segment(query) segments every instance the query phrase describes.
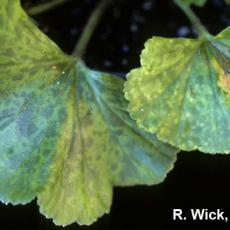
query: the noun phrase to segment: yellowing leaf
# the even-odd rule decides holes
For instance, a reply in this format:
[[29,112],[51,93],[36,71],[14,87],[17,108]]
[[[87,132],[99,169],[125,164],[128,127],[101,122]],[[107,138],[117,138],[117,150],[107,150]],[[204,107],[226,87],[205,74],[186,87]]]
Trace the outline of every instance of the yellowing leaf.
[[155,37],[147,41],[145,48],[141,56],[141,61],[142,67],[131,71],[128,76],[128,82],[126,83],[125,92],[126,98],[130,101],[129,110],[132,117],[137,120],[138,125],[152,133],[156,133],[160,140],[167,142],[184,150],[191,150],[198,149],[201,151],[211,153],[226,153],[230,152],[230,112],[229,95],[225,92],[228,85],[226,77],[229,76],[230,42],[229,38],[230,28],[228,28],[210,41],[205,41],[197,39],[172,39]]
[[52,171],[49,181],[46,186],[44,191],[39,195],[39,202],[42,212],[48,216],[54,218],[55,223],[65,225],[73,222],[77,219],[80,224],[89,224],[96,220],[98,216],[108,212],[110,208],[112,196],[112,185],[152,184],[159,183],[165,176],[166,171],[170,170],[175,159],[175,150],[159,142],[154,136],[150,136],[141,130],[137,129],[135,122],[130,119],[126,109],[126,102],[122,94],[123,84],[123,80],[110,75],[90,70],[80,63],[76,67],[76,80],[72,94],[68,99],[66,103],[68,113],[63,130],[63,135],[58,142],[56,156],[51,167]]
[[[36,193],[42,189],[49,173],[49,165],[51,162],[58,136],[62,126],[61,119],[65,114],[64,107],[66,99],[68,95],[68,83],[63,84],[63,92],[57,92],[58,82],[62,82],[65,77],[62,72],[73,60],[62,53],[58,47],[34,26],[22,10],[17,0],[1,0],[0,9],[0,117],[0,199],[5,202],[10,202],[15,204],[28,202],[36,196]],[[68,78],[65,82],[70,81]]]
[[113,186],[123,186],[141,184],[151,185],[161,182],[172,168],[176,158],[177,149],[161,142],[154,136],[137,127],[136,122],[131,119],[127,111],[127,103],[122,93],[124,81],[116,76],[88,69],[81,61],[65,55],[62,51],[33,25],[20,7],[18,0],[2,0],[0,6],[0,134],[0,200],[6,203],[10,202],[14,204],[29,202],[37,196],[41,212],[53,219],[56,224],[66,225],[76,221],[81,224],[89,224],[105,213],[109,212],[111,203]]

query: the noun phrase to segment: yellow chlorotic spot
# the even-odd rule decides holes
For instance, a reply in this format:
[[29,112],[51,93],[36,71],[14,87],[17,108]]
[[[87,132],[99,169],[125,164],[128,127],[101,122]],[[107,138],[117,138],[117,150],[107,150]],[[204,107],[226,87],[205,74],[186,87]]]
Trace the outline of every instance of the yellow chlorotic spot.
[[228,93],[230,93],[230,74],[229,72],[225,72],[221,65],[214,59],[213,58],[213,63],[216,70],[219,76],[218,85],[222,90]]
[[224,73],[220,75],[219,84],[219,85],[225,92],[230,93],[230,73]]

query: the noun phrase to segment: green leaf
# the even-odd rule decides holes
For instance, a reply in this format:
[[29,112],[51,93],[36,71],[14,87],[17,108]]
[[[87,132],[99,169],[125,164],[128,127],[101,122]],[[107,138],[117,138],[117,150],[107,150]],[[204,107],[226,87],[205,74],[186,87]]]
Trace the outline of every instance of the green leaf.
[[193,4],[198,6],[201,7],[205,5],[207,1],[208,0],[178,0],[184,4],[189,5]]
[[26,203],[35,197],[37,191],[41,190],[48,175],[48,167],[51,162],[61,123],[60,117],[64,108],[66,98],[68,91],[63,92],[56,92],[58,87],[57,81],[63,81],[64,76],[61,72],[70,61],[58,48],[55,44],[51,41],[32,24],[20,7],[19,1],[2,0],[0,6],[0,42],[1,46],[0,53],[0,151],[0,199],[5,202],[20,203]]
[[80,63],[78,63],[75,74],[76,80],[72,96],[67,99],[67,106],[69,115],[65,122],[63,136],[58,143],[60,151],[57,152],[52,167],[52,172],[48,183],[44,191],[39,196],[39,203],[41,207],[41,211],[49,217],[54,218],[55,223],[65,225],[73,222],[77,219],[80,224],[89,224],[96,220],[97,217],[109,211],[112,197],[112,186],[117,185],[152,184],[158,183],[164,179],[166,173],[172,168],[172,164],[175,160],[175,150],[170,147],[159,142],[155,136],[150,136],[142,130],[137,129],[135,122],[131,120],[126,110],[127,104],[122,93],[123,85],[123,80],[107,74],[90,70]]
[[100,216],[109,211],[112,197],[112,187],[117,185],[122,186],[141,184],[151,185],[161,182],[172,168],[178,150],[157,140],[156,136],[138,128],[135,121],[130,118],[127,109],[127,103],[122,93],[124,81],[118,77],[88,69],[80,60],[75,60],[71,57],[64,55],[62,51],[33,25],[20,7],[19,1],[13,0],[2,0],[0,7],[0,141],[0,200],[6,203],[10,202],[14,204],[25,203],[30,201],[37,196],[41,212],[53,219],[56,224],[66,225],[76,221],[81,224],[90,224]]
[[128,76],[128,81],[125,88],[125,96],[130,101],[129,108],[132,117],[137,120],[138,125],[152,133],[156,133],[160,140],[167,142],[183,150],[191,150],[198,149],[201,151],[211,153],[228,153],[230,150],[230,115],[229,78],[230,66],[229,62],[230,56],[230,27],[229,27],[210,41],[205,41],[197,39],[186,39],[180,38],[174,39],[155,37],[147,41],[141,56],[141,61],[142,67],[131,71]]
[[230,4],[230,0],[225,0],[226,4]]

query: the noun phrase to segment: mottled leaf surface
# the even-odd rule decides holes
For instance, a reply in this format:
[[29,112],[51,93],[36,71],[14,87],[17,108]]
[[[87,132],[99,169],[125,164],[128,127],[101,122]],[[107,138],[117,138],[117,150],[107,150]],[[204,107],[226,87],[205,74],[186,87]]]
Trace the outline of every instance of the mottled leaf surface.
[[136,122],[131,119],[127,111],[127,103],[122,93],[124,81],[118,77],[88,69],[80,60],[75,60],[71,57],[64,55],[60,49],[34,26],[25,14],[17,0],[2,0],[0,6],[0,149],[0,200],[6,203],[10,202],[14,204],[25,203],[30,201],[37,196],[41,212],[48,217],[54,219],[55,224],[66,225],[76,221],[81,224],[90,224],[100,216],[109,211],[112,198],[112,187],[117,185],[122,186],[141,184],[153,185],[162,181],[175,162],[177,150],[157,140],[155,136],[137,127]]
[[68,99],[66,103],[68,114],[63,131],[62,129],[63,136],[58,143],[58,149],[52,167],[52,172],[45,189],[39,196],[39,202],[42,212],[48,216],[54,218],[55,223],[60,224],[68,224],[77,220],[82,224],[89,224],[96,220],[97,217],[109,211],[112,197],[112,186],[116,185],[153,184],[158,183],[164,179],[166,173],[170,170],[175,159],[175,150],[170,147],[159,142],[155,136],[151,136],[142,130],[137,128],[135,121],[131,120],[126,109],[127,104],[122,93],[123,85],[123,80],[110,75],[90,70],[81,64],[77,64],[75,75],[76,79],[72,94]]
[[61,123],[61,119],[64,114],[64,103],[69,89],[65,90],[63,95],[57,90],[58,82],[63,80],[62,70],[67,66],[69,61],[53,42],[48,39],[33,25],[19,6],[19,2],[14,0],[1,0],[0,9],[0,117],[0,199],[5,202],[20,203],[24,203],[30,201],[42,187],[48,175],[48,169],[54,150]]
[[141,56],[141,61],[142,67],[132,70],[128,76],[128,81],[125,88],[125,96],[130,101],[129,108],[132,117],[137,120],[138,125],[152,133],[156,133],[160,140],[167,142],[184,150],[191,150],[198,149],[201,151],[211,153],[226,153],[230,152],[230,104],[229,97],[230,39],[230,29],[228,28],[209,41],[204,41],[197,39],[189,39],[179,38],[175,39],[155,37],[147,41],[145,48]]

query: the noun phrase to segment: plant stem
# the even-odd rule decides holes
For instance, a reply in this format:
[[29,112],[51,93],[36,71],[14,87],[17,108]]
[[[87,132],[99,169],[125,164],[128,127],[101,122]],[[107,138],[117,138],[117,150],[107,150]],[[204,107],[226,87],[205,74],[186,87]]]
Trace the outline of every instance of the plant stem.
[[174,0],[174,1],[179,7],[186,15],[189,19],[191,23],[197,31],[200,37],[200,38],[208,40],[212,37],[210,34],[202,24],[200,20],[194,13],[191,9],[190,6],[184,3],[180,0]]
[[89,42],[102,16],[107,8],[112,2],[112,0],[100,0],[100,1],[91,15],[87,23],[79,40],[73,51],[72,55],[75,57],[81,57],[83,56]]
[[27,13],[30,15],[36,15],[46,12],[59,6],[71,0],[51,0],[53,1],[46,2],[32,7],[27,10]]

